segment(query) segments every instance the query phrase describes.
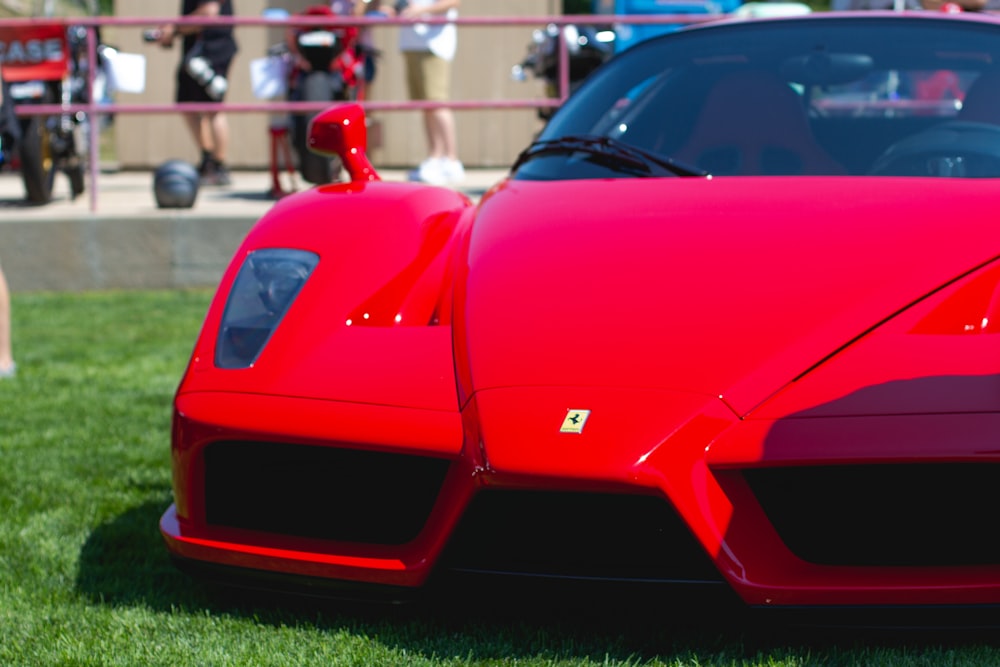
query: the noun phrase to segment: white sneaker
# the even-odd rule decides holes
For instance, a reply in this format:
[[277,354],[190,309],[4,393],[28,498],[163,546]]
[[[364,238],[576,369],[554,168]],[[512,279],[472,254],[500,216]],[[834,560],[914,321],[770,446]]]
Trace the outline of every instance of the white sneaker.
[[445,185],[448,181],[447,177],[444,170],[444,161],[439,158],[428,158],[422,162],[416,170],[410,174],[410,179],[434,185]]
[[12,362],[10,364],[4,367],[0,367],[0,379],[4,379],[15,378],[17,369],[16,363]]
[[444,158],[441,162],[444,175],[449,183],[461,183],[465,178],[465,172],[463,164],[459,160],[455,159]]

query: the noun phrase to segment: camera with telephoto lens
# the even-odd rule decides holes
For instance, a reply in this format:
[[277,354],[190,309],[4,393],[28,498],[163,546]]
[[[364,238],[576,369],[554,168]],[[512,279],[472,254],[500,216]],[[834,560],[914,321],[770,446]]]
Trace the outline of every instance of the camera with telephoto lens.
[[144,42],[149,43],[153,43],[157,42],[161,39],[163,35],[163,31],[159,29],[147,29],[142,32],[142,38]]
[[210,98],[216,100],[220,100],[226,92],[228,85],[226,78],[216,73],[208,60],[200,56],[196,56],[188,59],[185,66],[188,73],[195,80],[203,87]]

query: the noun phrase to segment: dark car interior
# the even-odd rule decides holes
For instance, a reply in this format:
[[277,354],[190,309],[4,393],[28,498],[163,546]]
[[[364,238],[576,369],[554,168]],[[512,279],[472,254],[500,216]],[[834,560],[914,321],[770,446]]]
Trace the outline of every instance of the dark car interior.
[[[921,19],[908,23],[882,24],[875,18],[865,22],[813,21],[807,28],[795,22],[736,25],[710,34],[719,40],[717,50],[698,31],[651,40],[613,59],[573,96],[543,131],[540,141],[564,135],[608,137],[717,176],[776,175],[850,175],[985,178],[1000,177],[1000,43],[995,28],[955,21]],[[519,166],[517,177],[534,179],[609,177],[608,170],[582,154],[547,155]],[[707,43],[692,49],[695,40]],[[614,177],[634,176],[624,171]]]

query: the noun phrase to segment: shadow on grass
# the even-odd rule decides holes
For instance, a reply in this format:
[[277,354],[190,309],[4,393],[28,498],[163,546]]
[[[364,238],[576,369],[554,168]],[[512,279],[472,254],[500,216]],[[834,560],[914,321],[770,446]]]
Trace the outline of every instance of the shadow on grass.
[[145,605],[160,612],[178,608],[191,610],[205,608],[210,598],[174,567],[168,556],[158,529],[158,521],[169,502],[166,498],[162,503],[150,502],[129,510],[115,519],[96,528],[81,548],[79,572],[76,583],[78,591],[94,602],[115,606]]
[[321,630],[346,631],[378,639],[383,644],[423,655],[460,655],[483,659],[539,656],[545,654],[625,661],[665,654],[730,654],[741,649],[741,627],[719,624],[720,617],[678,620],[673,610],[650,611],[649,605],[607,600],[556,599],[467,588],[461,591],[442,590],[440,596],[401,606],[272,596],[215,587],[186,576],[172,565],[157,529],[158,520],[169,501],[142,504],[95,529],[82,547],[76,589],[94,604],[114,606],[141,606],[163,613],[219,613],[274,625],[307,625]]
[[444,589],[430,598],[405,605],[369,604],[268,595],[212,586],[181,573],[171,563],[156,526],[169,500],[141,505],[94,530],[81,551],[77,590],[95,604],[114,606],[142,606],[161,613],[222,614],[276,627],[289,625],[377,638],[380,644],[422,656],[460,656],[475,660],[534,658],[544,655],[631,664],[655,659],[703,664],[735,664],[762,654],[804,656],[823,646],[837,653],[872,650],[874,646],[915,648],[930,642],[947,645],[995,644],[995,635],[957,633],[934,634],[877,630],[800,628],[767,622],[739,611],[670,598],[596,597],[553,597],[534,589],[502,590],[469,586],[458,590]]

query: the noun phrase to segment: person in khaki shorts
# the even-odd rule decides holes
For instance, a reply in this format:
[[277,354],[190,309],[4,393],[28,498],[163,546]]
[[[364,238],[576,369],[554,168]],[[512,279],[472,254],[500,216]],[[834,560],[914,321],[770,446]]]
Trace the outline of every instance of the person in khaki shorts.
[[[413,24],[400,28],[400,47],[406,62],[407,80],[411,99],[436,102],[447,102],[450,97],[451,67],[457,45],[457,30],[454,24],[429,24],[419,22],[420,17],[435,16],[457,17],[459,0],[405,0],[397,4],[397,17],[414,19]],[[450,108],[438,107],[423,111],[428,150],[428,156],[411,175],[411,179],[438,185],[457,183],[464,179],[464,168],[457,156],[454,115]]]

